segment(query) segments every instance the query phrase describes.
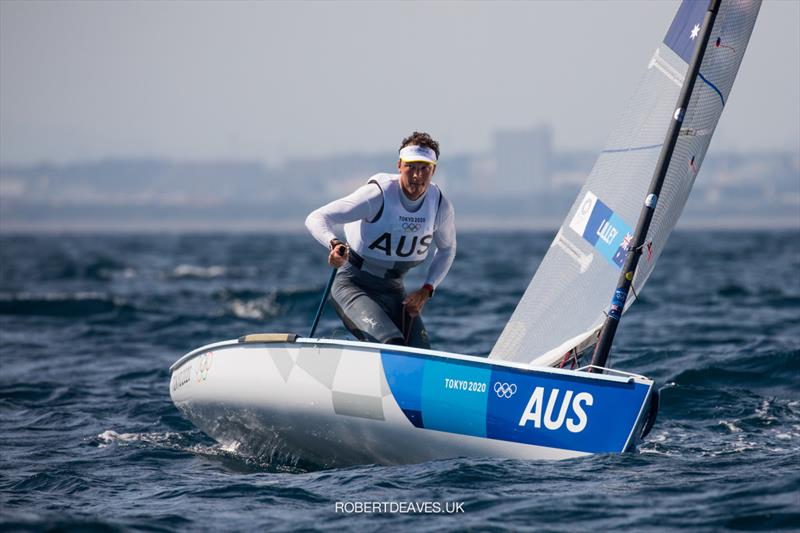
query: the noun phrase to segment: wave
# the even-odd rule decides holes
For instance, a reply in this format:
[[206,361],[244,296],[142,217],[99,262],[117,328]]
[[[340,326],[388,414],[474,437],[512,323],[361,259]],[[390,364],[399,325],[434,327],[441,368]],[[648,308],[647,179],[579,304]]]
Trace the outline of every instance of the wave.
[[226,276],[228,271],[226,267],[217,265],[211,266],[201,266],[186,264],[181,264],[172,269],[168,276],[169,277],[175,279],[202,279],[221,278]]
[[128,279],[136,277],[138,273],[134,267],[121,260],[101,255],[91,258],[81,255],[74,257],[61,252],[56,252],[40,256],[33,264],[23,262],[4,265],[4,276],[11,280],[25,280],[70,281],[79,280],[104,282],[117,279]]
[[740,354],[731,360],[723,361],[718,360],[706,362],[698,368],[690,368],[682,371],[670,380],[684,386],[709,387],[736,387],[751,390],[767,389],[776,390],[786,388],[787,392],[796,391],[800,371],[800,349],[782,351],[766,351],[751,353],[744,355]]
[[84,267],[80,277],[91,280],[107,281],[117,278],[132,278],[136,276],[136,270],[117,260],[109,258],[98,258]]
[[[62,513],[52,513],[52,518],[43,517],[33,516],[29,513],[21,513],[15,510],[11,510],[8,515],[0,519],[0,528],[4,531],[50,532],[57,531],[80,531],[88,533],[95,532],[99,533],[119,530],[119,525],[112,522],[86,517],[64,518]],[[149,524],[143,524],[143,529],[153,529]],[[181,523],[176,520],[176,524]]]
[[113,430],[106,430],[89,441],[100,448],[103,448],[115,444],[137,444],[139,443],[153,445],[173,447],[179,447],[187,442],[184,435],[176,432],[132,433],[119,433]]
[[[35,293],[31,292],[12,292],[0,293],[0,315],[35,316],[44,316],[64,318],[83,318],[117,312],[137,312],[161,314],[167,309],[171,320],[182,324],[185,320],[203,320],[228,317],[246,320],[262,320],[286,315],[297,309],[310,309],[319,303],[321,291],[291,287],[279,290],[221,290],[214,294],[192,293],[190,302],[185,292],[170,292],[142,297],[138,295],[124,297],[105,292],[89,291]],[[202,300],[203,304],[199,306],[194,302]]]
[[276,317],[280,315],[282,310],[281,306],[277,304],[275,296],[271,295],[247,301],[236,299],[227,303],[226,310],[237,318],[252,320],[262,320],[268,317]]
[[288,316],[298,309],[311,309],[319,303],[322,292],[302,287],[287,287],[289,288],[275,289],[266,291],[250,290],[224,290],[217,294],[216,298],[222,302],[225,315],[247,320],[261,320],[283,316]]
[[71,494],[84,492],[93,488],[95,480],[90,479],[83,475],[78,471],[69,467],[62,467],[46,472],[39,472],[28,477],[11,485],[10,489],[21,493],[42,492],[55,492],[59,494]]
[[87,291],[89,292],[56,292],[39,294],[33,293],[0,293],[0,315],[22,315],[68,317],[86,317],[92,315],[108,313],[119,310],[133,310],[131,304],[122,298],[99,292]]
[[142,432],[122,433],[109,429],[89,439],[89,443],[100,448],[106,448],[114,446],[132,446],[156,451],[161,450],[178,451],[213,459],[220,459],[229,469],[243,473],[267,472],[298,473],[308,472],[311,465],[302,465],[298,457],[283,456],[267,453],[247,453],[241,450],[238,443],[209,443],[207,437],[195,429],[177,432]]

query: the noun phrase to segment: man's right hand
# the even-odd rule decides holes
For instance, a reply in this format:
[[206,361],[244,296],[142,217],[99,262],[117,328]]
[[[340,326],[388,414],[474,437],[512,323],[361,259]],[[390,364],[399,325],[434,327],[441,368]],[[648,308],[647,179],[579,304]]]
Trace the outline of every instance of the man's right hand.
[[345,244],[339,241],[337,241],[332,243],[331,250],[329,254],[328,261],[329,265],[335,268],[339,268],[346,263],[349,255],[349,247]]

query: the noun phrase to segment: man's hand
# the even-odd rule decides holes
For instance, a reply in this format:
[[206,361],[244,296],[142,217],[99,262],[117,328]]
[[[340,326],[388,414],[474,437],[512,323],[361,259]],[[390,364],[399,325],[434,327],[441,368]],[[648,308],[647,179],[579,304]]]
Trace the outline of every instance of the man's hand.
[[428,288],[424,287],[407,295],[403,302],[407,313],[412,317],[416,317],[421,313],[424,306],[431,297],[431,294]]
[[345,244],[337,241],[332,244],[328,259],[328,264],[334,268],[339,268],[345,264],[349,256],[349,247]]

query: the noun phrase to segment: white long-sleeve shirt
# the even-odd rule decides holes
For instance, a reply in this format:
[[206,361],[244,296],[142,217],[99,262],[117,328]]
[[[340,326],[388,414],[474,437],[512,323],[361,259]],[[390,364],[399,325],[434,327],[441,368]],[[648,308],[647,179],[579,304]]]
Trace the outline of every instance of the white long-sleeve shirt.
[[[306,226],[314,238],[328,249],[331,240],[339,238],[336,233],[337,226],[359,220],[366,222],[374,219],[383,206],[384,196],[379,186],[373,183],[367,183],[349,195],[325,205],[309,214],[306,220]],[[456,251],[456,235],[454,217],[454,210],[452,204],[446,197],[443,197],[436,216],[433,237],[436,248],[426,276],[426,282],[436,288],[445,278],[453,262]],[[426,195],[414,200],[408,199],[404,194],[400,194],[404,207],[409,211],[415,211],[422,203]],[[380,266],[390,269],[394,262],[386,262]]]

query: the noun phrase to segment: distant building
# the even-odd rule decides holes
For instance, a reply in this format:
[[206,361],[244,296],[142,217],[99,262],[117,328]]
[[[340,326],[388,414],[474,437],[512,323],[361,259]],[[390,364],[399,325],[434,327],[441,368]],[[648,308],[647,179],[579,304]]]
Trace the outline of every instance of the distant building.
[[550,174],[552,147],[552,130],[549,126],[543,125],[529,129],[501,130],[496,131],[494,137],[494,154],[496,161],[497,178],[502,181],[504,191],[513,194],[525,192],[541,192],[550,189]]

